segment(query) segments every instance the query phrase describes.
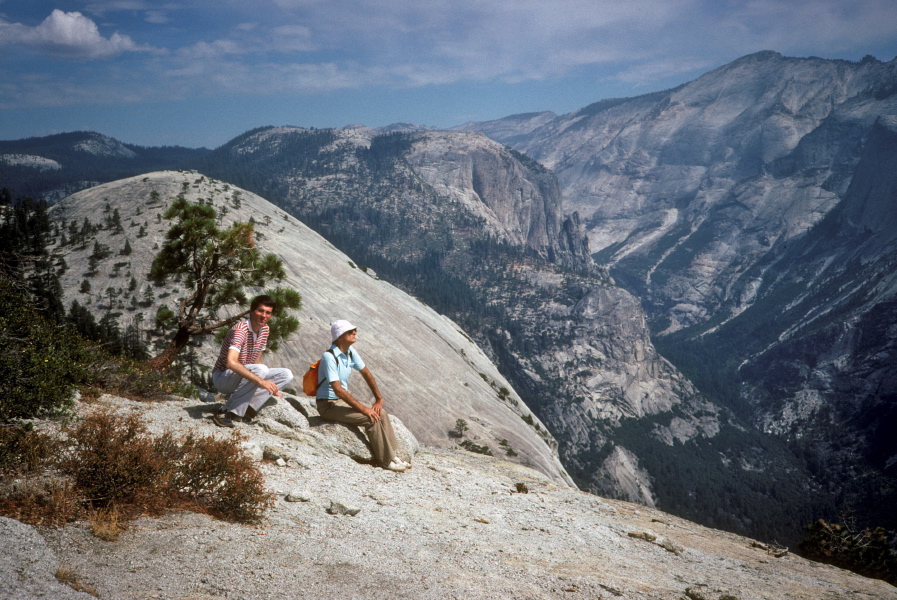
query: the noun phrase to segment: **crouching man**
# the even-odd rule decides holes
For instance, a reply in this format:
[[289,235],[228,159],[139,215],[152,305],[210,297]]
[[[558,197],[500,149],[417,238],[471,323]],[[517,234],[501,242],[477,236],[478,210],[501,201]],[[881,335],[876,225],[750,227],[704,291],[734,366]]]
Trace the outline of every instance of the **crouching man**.
[[[384,402],[373,376],[356,351],[350,347],[357,341],[357,328],[346,320],[338,320],[331,325],[332,346],[322,356],[319,368],[318,390],[316,396],[317,411],[324,420],[335,421],[363,427],[371,446],[374,459],[382,468],[398,472],[406,471],[411,465],[399,459],[396,453],[397,443],[389,417],[383,407]],[[349,393],[348,380],[352,369],[358,370],[376,400],[371,407],[360,402]]]
[[262,353],[265,349],[269,333],[269,323],[276,305],[274,299],[266,295],[261,295],[254,298],[250,306],[249,318],[236,324],[229,330],[222,343],[219,355],[212,372],[212,380],[218,392],[229,397],[223,409],[212,417],[215,424],[222,427],[233,427],[233,419],[251,420],[272,395],[281,396],[280,390],[292,381],[293,375],[289,369],[268,367],[262,363]]

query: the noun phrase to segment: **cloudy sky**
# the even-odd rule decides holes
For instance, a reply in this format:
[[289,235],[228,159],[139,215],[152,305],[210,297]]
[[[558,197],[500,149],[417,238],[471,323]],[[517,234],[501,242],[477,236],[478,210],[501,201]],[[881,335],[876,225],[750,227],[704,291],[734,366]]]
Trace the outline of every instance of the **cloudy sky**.
[[0,140],[90,129],[133,144],[215,147],[251,128],[266,125],[334,127],[357,123],[376,127],[402,121],[439,127],[542,110],[565,113],[604,98],[633,96],[678,85],[741,56],[761,50],[775,50],[787,56],[816,56],[857,61],[869,53],[886,62],[897,57],[897,0],[509,0],[100,0],[90,1],[0,0]]

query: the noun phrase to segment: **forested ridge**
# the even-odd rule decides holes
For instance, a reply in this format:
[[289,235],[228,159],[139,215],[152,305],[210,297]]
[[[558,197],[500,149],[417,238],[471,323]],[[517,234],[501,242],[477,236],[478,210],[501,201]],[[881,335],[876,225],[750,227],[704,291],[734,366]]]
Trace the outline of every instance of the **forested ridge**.
[[[123,144],[92,132],[70,132],[43,137],[8,141],[0,141],[0,184],[7,188],[14,197],[26,197],[56,201],[67,195],[94,185],[154,171],[181,168],[183,164],[209,151],[205,148],[193,149],[176,146],[144,147],[128,144]],[[55,161],[60,168],[41,168],[20,164],[13,164],[1,158],[5,155],[36,156]],[[85,144],[93,143],[98,139],[113,145],[117,152],[92,152],[84,149]]]

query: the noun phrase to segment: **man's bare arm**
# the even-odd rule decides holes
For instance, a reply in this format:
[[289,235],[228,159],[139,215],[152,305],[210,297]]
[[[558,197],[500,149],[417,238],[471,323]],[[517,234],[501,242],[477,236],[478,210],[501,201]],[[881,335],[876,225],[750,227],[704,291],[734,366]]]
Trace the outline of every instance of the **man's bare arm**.
[[337,397],[356,410],[360,412],[369,418],[372,423],[380,420],[379,410],[376,411],[372,408],[358,401],[346,390],[342,386],[339,380],[329,382],[333,390]]
[[365,367],[359,371],[374,396],[375,402],[371,409],[377,413],[378,417],[382,410],[384,401],[373,375],[367,367]]

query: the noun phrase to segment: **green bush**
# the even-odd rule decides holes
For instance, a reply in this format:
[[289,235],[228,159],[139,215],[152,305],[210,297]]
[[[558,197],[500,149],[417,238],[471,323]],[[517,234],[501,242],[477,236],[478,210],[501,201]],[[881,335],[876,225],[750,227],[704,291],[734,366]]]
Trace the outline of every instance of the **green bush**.
[[145,362],[113,355],[100,349],[97,344],[86,340],[75,329],[79,327],[72,315],[70,325],[56,324],[40,316],[9,280],[0,277],[0,399],[0,424],[19,420],[60,416],[70,408],[76,387],[90,396],[90,388],[126,396],[148,399],[162,399],[173,393],[190,396],[190,387],[175,376],[152,371]]
[[90,378],[88,363],[91,355],[90,349],[76,334],[45,319],[36,312],[25,297],[18,292],[9,280],[0,277],[0,389],[0,422],[59,415],[70,406],[75,387]]
[[489,456],[493,456],[491,449],[486,445],[479,445],[475,443],[470,440],[465,440],[457,444],[461,447],[471,452],[477,453]]

